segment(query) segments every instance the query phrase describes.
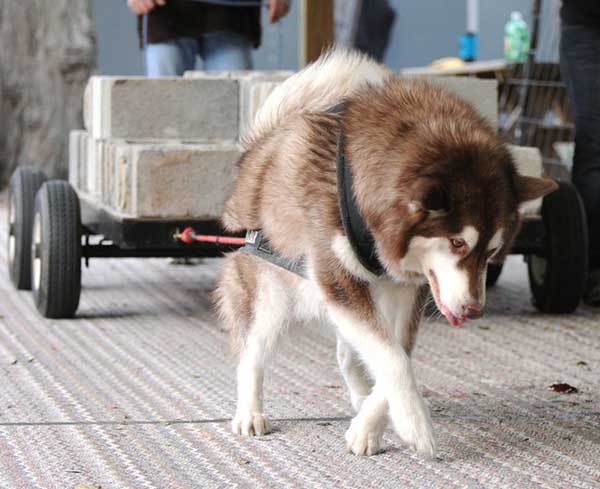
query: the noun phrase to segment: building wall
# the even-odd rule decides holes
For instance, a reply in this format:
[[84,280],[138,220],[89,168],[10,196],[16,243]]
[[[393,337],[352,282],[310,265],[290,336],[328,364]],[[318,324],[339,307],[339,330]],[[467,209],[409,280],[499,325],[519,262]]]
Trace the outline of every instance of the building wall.
[[[394,69],[410,66],[425,65],[438,58],[458,55],[458,38],[465,29],[465,0],[388,0],[398,13],[385,61]],[[142,56],[137,46],[134,17],[128,10],[124,0],[94,0],[94,11],[98,36],[99,54],[98,70],[101,74],[112,75],[119,74],[130,75],[143,74]],[[271,27],[263,17],[264,34],[262,47],[254,53],[255,68],[264,69],[278,68],[296,69],[298,65],[298,50],[297,45],[299,0],[292,0],[292,11],[280,24]],[[531,6],[531,0],[480,0],[480,60],[502,57],[503,28],[512,10],[521,10],[527,17]],[[556,5],[558,0],[544,1],[544,25],[549,28],[549,5]],[[551,39],[543,45],[557,43],[555,32]]]

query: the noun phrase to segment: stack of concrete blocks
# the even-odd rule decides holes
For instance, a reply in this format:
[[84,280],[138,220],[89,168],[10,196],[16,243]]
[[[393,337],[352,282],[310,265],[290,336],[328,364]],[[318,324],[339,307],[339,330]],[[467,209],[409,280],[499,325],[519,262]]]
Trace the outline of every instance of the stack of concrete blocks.
[[[213,73],[191,72],[184,77],[152,79],[137,77],[93,77],[88,84],[84,98],[84,131],[72,131],[70,139],[69,179],[81,198],[100,208],[104,208],[115,216],[145,219],[216,219],[220,217],[224,202],[231,190],[237,171],[237,164],[242,150],[239,142],[249,125],[249,118],[275,85],[289,76],[290,72],[235,72]],[[257,100],[256,93],[261,94],[261,100]]]
[[[257,110],[275,87],[290,76],[290,72],[250,72],[187,72],[184,77],[155,79],[139,78],[93,77],[86,90],[84,105],[85,131],[72,131],[70,143],[70,179],[81,198],[90,201],[94,206],[107,208],[113,215],[145,219],[151,218],[174,219],[218,219],[236,176],[238,159],[241,155],[240,140],[246,135]],[[433,77],[430,81],[444,86],[475,106],[493,126],[497,128],[497,83],[492,80],[452,77]],[[512,147],[513,155],[522,173],[534,176],[540,175],[542,170],[541,159],[536,149]]]

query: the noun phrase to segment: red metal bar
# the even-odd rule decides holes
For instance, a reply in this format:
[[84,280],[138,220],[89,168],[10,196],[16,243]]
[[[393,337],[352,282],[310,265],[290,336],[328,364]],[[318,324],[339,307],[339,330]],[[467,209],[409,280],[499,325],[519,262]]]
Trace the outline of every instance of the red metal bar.
[[239,246],[244,246],[246,242],[245,238],[210,235],[197,235],[191,226],[182,231],[181,233],[176,233],[175,238],[186,244],[191,244],[195,242],[200,242]]

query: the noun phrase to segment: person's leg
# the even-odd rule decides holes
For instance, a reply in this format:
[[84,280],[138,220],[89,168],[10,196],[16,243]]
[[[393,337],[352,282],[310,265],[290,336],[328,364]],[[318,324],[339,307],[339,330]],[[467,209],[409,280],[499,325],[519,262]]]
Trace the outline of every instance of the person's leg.
[[[590,248],[590,269],[593,275],[600,271],[600,30],[587,28],[582,26],[563,25],[560,48],[561,73],[566,85],[575,125],[575,151],[572,176],[574,183],[581,195],[586,208],[589,226]],[[600,304],[600,295],[597,302]]]
[[200,55],[204,62],[204,69],[208,71],[225,71],[248,70],[252,69],[252,61],[251,54],[252,44],[250,40],[244,36],[231,31],[221,31],[203,34],[199,44]]
[[356,36],[354,44],[355,48],[369,55],[378,61],[382,62],[384,58],[396,16],[395,12],[389,4],[388,0],[371,0],[367,2],[363,0],[356,30]]
[[196,40],[192,38],[179,38],[168,42],[162,43],[148,44],[145,48],[145,54],[146,76],[150,77],[181,76],[185,71],[194,69],[198,52],[198,44]]

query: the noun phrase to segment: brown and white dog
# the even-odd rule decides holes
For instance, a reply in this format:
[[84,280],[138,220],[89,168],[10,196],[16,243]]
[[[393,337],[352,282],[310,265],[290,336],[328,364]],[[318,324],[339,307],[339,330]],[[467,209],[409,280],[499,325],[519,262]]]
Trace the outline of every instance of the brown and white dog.
[[[434,457],[436,448],[429,412],[419,393],[410,360],[428,286],[439,309],[453,326],[481,316],[485,300],[486,263],[503,255],[517,231],[520,205],[555,189],[554,181],[520,176],[507,149],[490,125],[468,104],[444,90],[422,82],[402,80],[382,66],[359,54],[337,50],[329,53],[276,88],[257,114],[253,132],[246,144],[233,194],[227,202],[222,222],[229,231],[261,230],[275,251],[290,261],[305,261],[304,278],[244,250],[226,256],[217,292],[220,312],[232,330],[233,346],[239,354],[237,410],[231,426],[235,434],[263,435],[269,430],[263,409],[262,383],[265,363],[289,325],[314,319],[332,324],[337,334],[337,358],[356,413],[346,434],[348,449],[356,454],[374,454],[380,449],[382,433],[389,417],[399,437],[424,456]],[[358,256],[341,209],[339,160],[341,151],[351,179],[350,196],[372,241],[373,257]],[[369,266],[368,260],[377,261],[380,271]]]

